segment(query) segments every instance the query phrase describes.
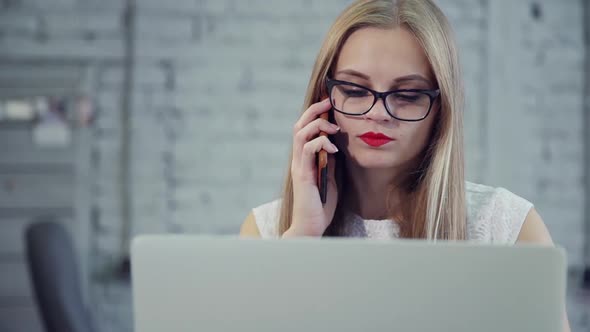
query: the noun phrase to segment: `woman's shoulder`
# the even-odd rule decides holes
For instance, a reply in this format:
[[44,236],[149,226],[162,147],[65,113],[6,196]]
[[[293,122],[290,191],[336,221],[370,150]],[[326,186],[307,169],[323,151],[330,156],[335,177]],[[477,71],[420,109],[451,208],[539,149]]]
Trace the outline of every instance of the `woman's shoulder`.
[[278,237],[278,229],[281,205],[282,199],[279,198],[269,202],[265,203],[254,208],[252,210],[259,232],[262,238],[274,238]]
[[482,240],[488,242],[508,243],[511,244],[515,243],[521,228],[533,204],[524,198],[517,195],[503,187],[494,187],[470,182],[466,182],[467,227],[468,234],[468,238],[476,240]]
[[527,205],[532,204],[524,198],[519,196],[505,188],[501,187],[494,187],[482,184],[475,183],[467,181],[465,189],[466,195],[467,207],[478,209],[486,206],[499,204],[503,205],[514,206]]

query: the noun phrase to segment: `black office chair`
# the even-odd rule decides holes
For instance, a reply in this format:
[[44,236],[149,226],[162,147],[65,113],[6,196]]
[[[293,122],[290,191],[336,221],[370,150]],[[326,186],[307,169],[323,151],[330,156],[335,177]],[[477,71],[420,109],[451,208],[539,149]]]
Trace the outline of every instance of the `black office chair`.
[[46,332],[97,332],[92,318],[82,298],[77,258],[71,238],[63,225],[50,219],[44,219],[47,221],[38,221],[33,223],[27,228],[25,236],[28,263],[33,289]]

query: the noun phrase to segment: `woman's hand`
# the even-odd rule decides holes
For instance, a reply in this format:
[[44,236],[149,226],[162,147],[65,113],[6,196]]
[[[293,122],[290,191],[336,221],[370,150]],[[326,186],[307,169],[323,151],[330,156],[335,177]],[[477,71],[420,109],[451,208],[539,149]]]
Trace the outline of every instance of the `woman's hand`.
[[[293,211],[291,227],[283,234],[283,237],[298,236],[322,236],[325,231],[330,224],[335,212],[338,196],[337,188],[334,175],[335,159],[334,155],[338,150],[334,144],[330,142],[327,136],[318,136],[321,130],[330,135],[338,132],[339,128],[336,125],[318,117],[323,113],[328,112],[331,107],[329,100],[325,100],[311,105],[302,115],[294,126],[293,153],[291,168],[291,172],[293,183]],[[317,181],[318,173],[316,155],[322,149],[328,152],[328,178],[327,199],[325,205],[321,203]]]

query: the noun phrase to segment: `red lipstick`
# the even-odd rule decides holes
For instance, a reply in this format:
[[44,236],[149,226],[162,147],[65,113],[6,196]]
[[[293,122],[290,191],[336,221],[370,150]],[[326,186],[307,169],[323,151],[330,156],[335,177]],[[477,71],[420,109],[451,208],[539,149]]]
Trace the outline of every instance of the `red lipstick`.
[[390,142],[394,140],[394,139],[385,135],[381,133],[368,132],[359,136],[365,143],[373,147],[378,147]]

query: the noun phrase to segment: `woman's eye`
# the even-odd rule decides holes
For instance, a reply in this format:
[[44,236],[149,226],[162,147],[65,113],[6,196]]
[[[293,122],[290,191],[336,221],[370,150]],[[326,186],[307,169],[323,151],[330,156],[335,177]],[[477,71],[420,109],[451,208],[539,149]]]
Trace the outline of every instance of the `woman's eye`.
[[360,89],[344,89],[344,94],[349,97],[364,97],[369,95],[368,91]]
[[414,102],[418,101],[421,97],[420,94],[416,93],[399,93],[395,95],[395,99],[399,101],[406,102]]

